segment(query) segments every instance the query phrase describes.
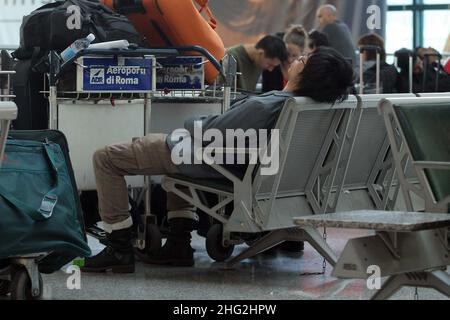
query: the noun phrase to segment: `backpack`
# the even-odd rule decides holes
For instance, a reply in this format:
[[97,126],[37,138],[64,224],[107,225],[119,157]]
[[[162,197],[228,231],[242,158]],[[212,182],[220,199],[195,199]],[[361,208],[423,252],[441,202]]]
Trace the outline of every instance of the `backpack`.
[[[96,0],[67,0],[63,2],[50,3],[39,8],[23,18],[20,35],[20,47],[28,50],[38,47],[43,50],[51,50],[62,51],[76,40],[86,37],[90,33],[95,34],[96,38],[94,42],[101,42],[119,40],[124,39],[139,46],[144,46],[145,44],[143,40],[134,27],[125,16],[116,13],[111,10]],[[81,29],[68,29],[68,22],[74,13],[68,9],[72,6],[79,6],[81,17]]]

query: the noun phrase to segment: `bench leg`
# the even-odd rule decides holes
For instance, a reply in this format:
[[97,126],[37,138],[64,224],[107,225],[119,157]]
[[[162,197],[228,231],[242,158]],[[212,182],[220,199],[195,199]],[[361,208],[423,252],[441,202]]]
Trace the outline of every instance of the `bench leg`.
[[302,227],[305,234],[304,240],[308,241],[312,247],[330,263],[334,268],[337,263],[338,258],[334,252],[324,239],[322,235],[318,231],[316,228],[308,227]]
[[285,241],[286,237],[286,230],[277,230],[271,232],[267,235],[259,239],[255,242],[248,248],[235,257],[230,260],[226,263],[227,268],[232,268],[238,263],[244,260],[252,257],[273,247]]
[[429,284],[428,288],[433,288],[443,294],[450,298],[450,276],[447,272],[440,270],[429,273],[429,281],[428,279]]
[[445,295],[450,298],[450,276],[447,272],[440,270],[431,272],[409,273],[389,277],[385,282],[382,287],[372,298],[372,300],[386,300],[398,291],[402,286],[419,287],[432,288]]
[[308,241],[311,245],[316,250],[334,267],[337,262],[337,258],[334,252],[328,245],[320,234],[315,228],[307,227],[301,229],[297,228],[285,229],[272,231],[264,237],[256,241],[252,246],[245,250],[237,256],[227,262],[227,268],[232,268],[241,261],[254,256],[271,248],[285,241]]
[[375,293],[372,297],[371,299],[374,300],[386,300],[393,295],[404,285],[405,279],[404,280],[405,276],[406,275],[402,274],[400,275],[392,276],[387,279],[383,284],[382,288]]

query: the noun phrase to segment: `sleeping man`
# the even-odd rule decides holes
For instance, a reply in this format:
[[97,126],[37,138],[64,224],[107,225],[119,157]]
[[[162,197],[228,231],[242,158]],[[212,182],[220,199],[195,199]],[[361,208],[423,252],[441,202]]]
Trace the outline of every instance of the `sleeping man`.
[[[184,130],[170,135],[158,134],[150,134],[131,143],[112,145],[97,151],[94,155],[93,160],[99,199],[99,209],[109,244],[100,254],[86,259],[82,272],[103,272],[109,270],[118,273],[132,273],[135,269],[135,261],[133,246],[134,233],[133,222],[129,212],[128,193],[125,176],[136,175],[167,175],[180,174],[195,178],[220,178],[219,174],[204,162],[198,163],[180,160],[180,144],[190,140],[189,144],[195,145],[196,141],[192,138],[200,125],[202,132],[209,130],[226,135],[226,131],[230,129],[246,131],[251,128],[257,131],[273,129],[285,101],[291,97],[298,96],[308,97],[318,102],[333,104],[347,99],[348,88],[352,86],[353,78],[352,66],[337,52],[330,48],[319,48],[308,56],[302,56],[292,64],[288,74],[288,83],[284,91],[274,91],[260,96],[248,98],[235,104],[225,114],[194,119],[186,121]],[[193,250],[191,246],[191,232],[197,217],[195,209],[188,202],[169,192],[167,201],[169,228],[167,241],[160,251],[152,255],[140,256],[141,260],[150,264],[185,266],[194,266]],[[182,154],[181,158],[189,160],[193,158],[191,154]],[[242,171],[242,165],[235,165],[235,171]]]

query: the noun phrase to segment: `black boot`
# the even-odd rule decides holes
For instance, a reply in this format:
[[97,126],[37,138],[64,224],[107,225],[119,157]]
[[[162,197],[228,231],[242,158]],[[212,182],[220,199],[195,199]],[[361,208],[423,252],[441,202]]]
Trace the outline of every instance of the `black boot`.
[[191,233],[194,229],[194,225],[195,221],[187,218],[175,218],[170,220],[169,221],[169,231],[166,243],[159,251],[157,254],[144,254],[137,252],[136,253],[141,261],[148,264],[179,266],[184,266],[189,267],[194,265],[193,250],[190,244],[191,240]]
[[135,269],[135,264],[133,248],[133,241],[134,237],[132,228],[128,228],[122,230],[114,231],[110,234],[107,234],[108,246],[96,256],[85,259],[85,265],[80,269],[84,272],[105,272],[110,270],[114,273],[134,273]]

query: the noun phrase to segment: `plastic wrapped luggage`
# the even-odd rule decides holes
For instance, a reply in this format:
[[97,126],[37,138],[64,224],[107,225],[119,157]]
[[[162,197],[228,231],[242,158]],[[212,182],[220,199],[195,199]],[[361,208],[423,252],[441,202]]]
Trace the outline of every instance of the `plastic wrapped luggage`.
[[[109,7],[122,14],[126,15],[133,24],[140,34],[144,35],[150,43],[150,47],[173,47],[198,45],[208,50],[217,60],[221,60],[225,54],[225,50],[223,42],[219,35],[215,32],[216,22],[208,6],[208,0],[194,0],[201,7],[198,10],[193,0],[177,0],[175,6],[173,0],[100,0]],[[217,69],[209,63],[205,67],[205,78],[208,84],[213,84],[218,74]],[[201,12],[205,12],[209,19],[207,22],[203,17]]]
[[34,71],[33,67],[35,63],[35,59],[26,59],[17,62],[14,68],[16,74],[12,76],[12,86],[15,96],[14,101],[17,105],[19,112],[18,117],[13,123],[13,128],[19,130],[39,130],[48,128],[48,101],[41,92],[41,91],[45,90],[45,83],[44,74]]
[[13,138],[7,141],[6,154],[0,174],[0,208],[2,215],[0,222],[0,260],[31,254],[42,253],[48,253],[43,260],[39,261],[39,271],[43,273],[50,273],[56,271],[76,257],[86,257],[90,255],[90,250],[87,243],[82,214],[65,138],[63,134],[57,131],[11,131],[9,136]]

